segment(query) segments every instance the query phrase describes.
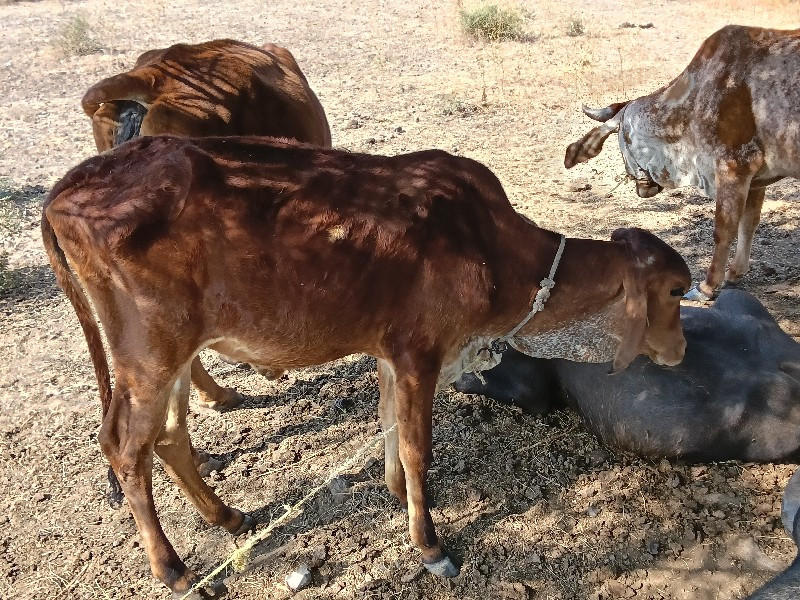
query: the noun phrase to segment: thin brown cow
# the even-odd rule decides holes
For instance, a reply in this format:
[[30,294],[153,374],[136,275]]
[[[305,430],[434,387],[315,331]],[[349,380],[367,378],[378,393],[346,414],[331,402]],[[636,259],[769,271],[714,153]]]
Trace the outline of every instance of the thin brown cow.
[[[378,358],[381,422],[386,435],[386,483],[408,512],[410,534],[429,570],[444,577],[458,574],[435,531],[426,500],[426,474],[432,461],[432,411],[434,391],[454,381],[463,369],[464,356],[509,333],[526,315],[559,250],[561,235],[539,228],[513,210],[498,179],[483,165],[439,150],[390,157],[354,154],[259,138],[201,138],[150,137],[138,139],[77,166],[54,187],[44,207],[42,234],[51,264],[84,329],[97,373],[104,416],[98,439],[126,494],[155,575],[176,593],[188,590],[196,578],[177,555],[160,527],[153,503],[151,473],[153,451],[206,520],[235,533],[251,526],[245,514],[224,504],[195,471],[186,421],[190,364],[205,347],[274,371],[324,363],[356,352]],[[617,370],[642,353],[663,364],[678,364],[686,348],[679,321],[679,301],[691,281],[687,265],[673,249],[646,231],[631,229],[615,231],[611,242],[567,238],[555,275],[556,284],[546,305],[515,337],[541,355],[560,356],[574,352],[574,336],[585,334],[582,343],[599,345],[595,359],[613,358]],[[113,393],[97,326],[82,290],[87,293],[106,331],[116,382]]]
[[[331,134],[324,110],[289,50],[270,43],[260,47],[229,39],[222,39],[196,44],[177,44],[165,49],[150,50],[140,56],[131,70],[105,79],[92,86],[82,98],[82,108],[91,119],[98,152],[106,151],[138,135],[170,134],[191,137],[218,135],[260,135],[288,138],[326,148],[331,148]],[[199,357],[192,364],[191,380],[198,393],[200,406],[215,410],[227,410],[240,404],[244,398],[232,388],[222,388],[207,374]],[[195,456],[201,472],[206,473],[219,465],[202,453]]]

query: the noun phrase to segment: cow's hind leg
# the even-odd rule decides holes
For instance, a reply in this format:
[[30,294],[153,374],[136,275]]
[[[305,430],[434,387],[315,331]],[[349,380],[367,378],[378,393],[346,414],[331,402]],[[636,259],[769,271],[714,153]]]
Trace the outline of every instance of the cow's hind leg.
[[405,472],[399,456],[399,439],[396,425],[397,419],[395,412],[395,375],[392,366],[384,360],[378,359],[378,374],[380,394],[379,413],[383,430],[385,434],[385,481],[390,492],[397,497],[403,507],[408,507],[405,477]]
[[116,372],[116,383],[108,413],[104,417],[98,438],[102,449],[118,478],[128,502],[147,553],[152,573],[175,593],[187,592],[196,578],[195,574],[186,567],[173,548],[161,527],[154,505],[152,487],[152,465],[154,445],[164,425],[170,392],[171,382],[144,381],[138,374],[147,370],[139,368],[127,372],[118,368]]
[[725,277],[726,281],[736,283],[746,274],[749,268],[751,251],[754,234],[760,220],[760,216],[764,200],[766,188],[757,188],[749,191],[745,205],[739,224],[738,230],[736,252]]
[[243,402],[244,397],[235,390],[231,388],[223,388],[216,383],[203,366],[199,356],[196,356],[192,362],[191,367],[191,380],[198,393],[200,408],[221,412],[234,408]]
[[394,406],[397,423],[399,457],[404,470],[407,495],[410,538],[421,550],[425,567],[434,574],[446,577],[454,577],[460,572],[448,556],[436,533],[427,503],[426,484],[427,473],[432,461],[432,409],[439,368],[433,369],[413,364],[400,367],[394,362],[395,382]]
[[192,448],[187,427],[187,416],[189,396],[189,374],[188,369],[176,382],[170,394],[165,424],[158,437],[155,446],[155,452],[163,462],[167,472],[189,499],[197,508],[206,521],[214,525],[222,526],[232,533],[237,534],[252,528],[254,521],[240,511],[229,507],[224,503],[219,498],[205,482],[198,472],[195,461],[196,452]]

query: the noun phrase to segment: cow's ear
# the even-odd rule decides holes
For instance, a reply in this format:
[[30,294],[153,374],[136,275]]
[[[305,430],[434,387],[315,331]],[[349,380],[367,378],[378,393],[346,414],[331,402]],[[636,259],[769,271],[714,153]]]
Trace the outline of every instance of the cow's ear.
[[[630,280],[640,279],[632,274],[624,278],[625,308],[622,326],[621,339],[614,358],[611,372],[614,373],[624,369],[637,357],[643,344],[647,329],[647,300],[646,291],[635,281]],[[635,270],[632,266],[629,270]]]
[[619,110],[613,118],[611,118],[602,125],[594,128],[588,133],[578,140],[569,145],[566,151],[564,162],[565,167],[569,169],[582,162],[585,162],[599,154],[607,137],[613,133],[618,132],[623,112]]
[[619,228],[612,233],[612,241],[625,244],[628,261],[623,278],[623,286],[625,297],[625,305],[620,342],[613,362],[612,373],[619,371],[627,367],[639,354],[643,344],[647,329],[647,296],[643,263],[640,259],[641,249],[641,231],[635,228]]

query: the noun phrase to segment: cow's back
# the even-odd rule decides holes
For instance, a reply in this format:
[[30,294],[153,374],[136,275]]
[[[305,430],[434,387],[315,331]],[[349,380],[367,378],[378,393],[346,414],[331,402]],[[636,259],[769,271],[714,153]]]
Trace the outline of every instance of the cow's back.
[[[776,176],[800,177],[800,65],[800,30],[780,30],[730,25],[719,30],[704,42],[683,74],[671,85],[685,87],[684,78],[688,77],[694,89],[694,115],[691,122],[700,147],[706,150],[703,142],[709,135],[734,149],[755,139],[764,156],[764,165],[755,179],[767,181]],[[666,97],[676,93],[667,88]]]
[[[314,362],[318,331],[329,331],[331,340],[341,340],[341,356],[356,351],[378,351],[364,341],[405,318],[452,324],[455,337],[463,323],[473,323],[489,310],[496,289],[493,272],[503,262],[501,231],[508,220],[518,220],[494,175],[480,164],[436,150],[395,157],[360,155],[259,138],[208,138],[142,137],[81,165],[65,177],[64,194],[55,194],[47,212],[68,256],[83,255],[93,264],[77,265],[79,273],[109,273],[100,286],[139,286],[126,292],[131,297],[152,297],[157,312],[159,301],[176,305],[169,318],[194,321],[198,340],[225,337],[265,349],[266,356],[252,357],[255,364],[271,364],[270,343],[290,348],[297,361]],[[292,368],[292,357],[284,358],[279,367]]]

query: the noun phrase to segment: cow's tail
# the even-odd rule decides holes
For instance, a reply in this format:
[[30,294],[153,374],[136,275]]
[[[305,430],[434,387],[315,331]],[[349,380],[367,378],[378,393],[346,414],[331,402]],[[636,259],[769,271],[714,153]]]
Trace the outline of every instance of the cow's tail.
[[[60,246],[55,232],[47,216],[48,205],[61,191],[61,185],[57,184],[44,204],[41,225],[43,243],[58,283],[71,303],[81,325],[87,342],[97,381],[102,408],[102,414],[104,419],[110,408],[112,393],[109,368],[103,345],[101,334],[87,298],[70,268],[65,254]],[[109,467],[107,497],[110,504],[115,507],[122,503],[123,493],[114,471]]]

